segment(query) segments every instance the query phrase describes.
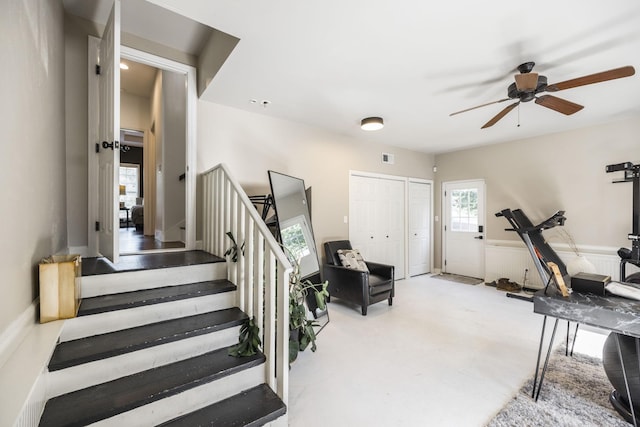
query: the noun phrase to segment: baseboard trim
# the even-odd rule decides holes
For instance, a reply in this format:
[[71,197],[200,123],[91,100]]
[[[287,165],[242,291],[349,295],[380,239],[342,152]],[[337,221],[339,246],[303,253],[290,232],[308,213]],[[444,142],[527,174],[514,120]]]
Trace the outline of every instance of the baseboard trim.
[[56,321],[43,324],[37,323],[39,301],[35,300],[0,336],[0,357],[2,358],[0,366],[0,383],[2,387],[0,391],[0,425],[26,427],[37,426],[46,398],[44,374],[46,374],[46,365],[54,349],[64,321]]
[[9,325],[7,329],[0,334],[0,369],[2,369],[9,358],[20,344],[22,340],[28,334],[31,327],[33,327],[37,319],[37,309],[39,305],[39,301],[37,298],[24,312]]
[[86,258],[89,257],[96,257],[97,255],[91,253],[88,246],[70,246],[67,250],[67,254],[77,254],[81,256]]

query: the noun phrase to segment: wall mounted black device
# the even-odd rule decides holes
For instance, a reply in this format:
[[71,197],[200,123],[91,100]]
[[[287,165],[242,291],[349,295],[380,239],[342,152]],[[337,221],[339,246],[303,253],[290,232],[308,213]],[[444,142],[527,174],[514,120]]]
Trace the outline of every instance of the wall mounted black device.
[[[613,183],[632,182],[633,184],[632,224],[632,232],[628,235],[628,239],[632,241],[632,248],[619,248],[618,253],[621,259],[620,264],[620,281],[629,281],[625,271],[626,264],[629,263],[640,267],[640,164],[634,164],[630,162],[623,162],[625,163],[614,164],[606,166],[606,172],[609,173],[613,172],[624,171],[624,179],[614,180]],[[633,276],[640,278],[640,273],[635,273]]]

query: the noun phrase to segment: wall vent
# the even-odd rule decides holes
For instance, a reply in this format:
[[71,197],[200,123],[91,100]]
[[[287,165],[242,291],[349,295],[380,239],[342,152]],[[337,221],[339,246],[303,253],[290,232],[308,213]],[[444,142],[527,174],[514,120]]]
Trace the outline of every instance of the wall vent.
[[382,163],[387,164],[394,164],[394,155],[389,153],[382,153]]

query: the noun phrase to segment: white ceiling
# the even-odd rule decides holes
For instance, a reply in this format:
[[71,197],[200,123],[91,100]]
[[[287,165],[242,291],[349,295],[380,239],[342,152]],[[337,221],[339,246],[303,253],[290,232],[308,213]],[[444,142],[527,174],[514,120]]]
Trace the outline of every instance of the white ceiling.
[[125,59],[120,62],[127,65],[129,69],[120,71],[120,81],[121,91],[138,96],[150,98],[152,94],[154,85],[157,68]]
[[[580,0],[521,2],[511,0],[430,2],[422,0],[391,1],[337,0],[148,0],[202,23],[241,39],[203,96],[204,100],[318,126],[340,134],[406,148],[435,153],[524,138],[640,116],[640,75],[556,92],[557,96],[585,106],[583,110],[569,117],[531,102],[521,104],[493,127],[481,131],[480,127],[511,102],[492,105],[451,117],[449,113],[504,98],[517,66],[525,61],[536,61],[535,71],[548,77],[549,84],[630,64],[640,71],[640,2],[636,0]],[[183,23],[166,25],[144,16],[126,17],[145,38],[175,42],[187,32]],[[366,116],[384,116],[385,126],[380,132],[365,132],[359,129],[359,121]],[[142,0],[125,0],[122,4],[133,3],[140,5],[128,13],[145,13],[145,7],[153,6]],[[68,9],[75,3],[97,3],[105,0],[64,0]],[[263,99],[271,102],[265,109],[260,103]],[[127,31],[123,17],[123,31]]]

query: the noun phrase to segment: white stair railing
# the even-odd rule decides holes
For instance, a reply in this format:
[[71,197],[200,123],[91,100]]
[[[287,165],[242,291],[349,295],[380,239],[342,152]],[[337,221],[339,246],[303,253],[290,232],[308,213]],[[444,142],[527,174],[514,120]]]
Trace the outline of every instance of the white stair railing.
[[[225,252],[232,244],[226,233],[231,232],[238,245],[238,262],[228,264],[227,274],[230,281],[236,284],[238,297],[237,304],[249,317],[253,317],[262,334],[263,350],[267,361],[266,382],[288,406],[288,358],[289,318],[288,314],[289,294],[288,284],[292,267],[286,256],[240,185],[230,174],[226,164],[220,164],[203,173],[203,250],[218,256],[223,256]],[[244,252],[239,248],[244,244]]]

